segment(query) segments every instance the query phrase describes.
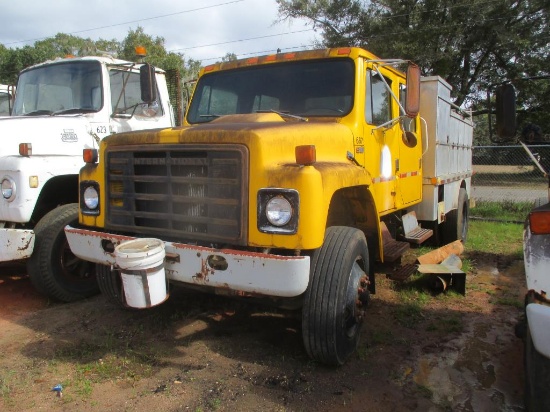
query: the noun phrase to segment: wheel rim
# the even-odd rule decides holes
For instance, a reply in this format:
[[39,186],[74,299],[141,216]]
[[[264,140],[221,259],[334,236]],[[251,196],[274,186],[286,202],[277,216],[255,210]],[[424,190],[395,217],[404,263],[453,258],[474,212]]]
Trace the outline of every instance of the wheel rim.
[[90,268],[91,264],[79,258],[73,254],[67,240],[63,238],[63,242],[60,248],[60,261],[61,273],[65,280],[71,283],[80,283],[78,284],[89,282],[91,278]]
[[357,333],[364,319],[365,311],[368,301],[369,294],[367,288],[368,282],[368,278],[359,263],[363,261],[359,256],[353,264],[350,272],[346,295],[343,320],[343,328],[345,333],[348,338],[353,338]]

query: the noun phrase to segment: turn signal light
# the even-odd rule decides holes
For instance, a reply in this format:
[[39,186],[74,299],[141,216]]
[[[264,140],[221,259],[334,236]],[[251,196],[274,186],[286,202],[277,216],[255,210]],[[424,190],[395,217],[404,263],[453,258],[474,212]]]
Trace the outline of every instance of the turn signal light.
[[296,163],[303,166],[311,165],[316,162],[316,149],[315,145],[302,145],[297,147],[296,145],[295,152]]
[[21,156],[25,156],[28,157],[32,155],[32,144],[30,143],[20,143],[19,146],[19,153]]
[[534,211],[530,213],[529,217],[530,229],[533,234],[550,234],[550,211],[546,210],[542,211]]
[[92,164],[97,163],[98,159],[98,153],[97,149],[90,148],[87,148],[83,149],[83,159],[85,163]]

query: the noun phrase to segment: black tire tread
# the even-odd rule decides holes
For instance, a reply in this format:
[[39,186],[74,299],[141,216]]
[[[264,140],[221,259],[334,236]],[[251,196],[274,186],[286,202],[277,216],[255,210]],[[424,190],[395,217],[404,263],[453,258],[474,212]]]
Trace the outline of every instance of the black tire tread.
[[98,285],[101,292],[108,301],[120,307],[126,308],[124,301],[121,279],[119,272],[115,270],[111,270],[111,267],[104,265],[97,265],[96,270]]
[[[365,237],[360,230],[349,227],[335,226],[327,229],[323,245],[314,255],[312,260],[310,285],[305,296],[302,317],[302,330],[304,345],[309,356],[323,363],[331,365],[341,365],[351,353],[341,353],[341,348],[337,348],[337,337],[339,332],[337,326],[338,307],[339,295],[345,293],[345,285],[341,284],[347,282],[340,274],[341,268],[346,265],[346,261],[353,248],[353,242],[364,242],[363,252],[368,259],[368,251]],[[325,273],[324,277],[318,274]]]
[[27,270],[32,284],[39,292],[48,296],[54,299],[66,302],[70,302],[78,300],[97,294],[98,290],[97,285],[93,280],[87,287],[77,291],[71,289],[60,283],[53,272],[52,263],[52,250],[60,236],[65,236],[64,231],[64,227],[68,224],[73,224],[78,221],[78,204],[65,204],[54,209],[46,214],[38,223],[34,228],[35,236],[35,246],[32,254],[27,263]]

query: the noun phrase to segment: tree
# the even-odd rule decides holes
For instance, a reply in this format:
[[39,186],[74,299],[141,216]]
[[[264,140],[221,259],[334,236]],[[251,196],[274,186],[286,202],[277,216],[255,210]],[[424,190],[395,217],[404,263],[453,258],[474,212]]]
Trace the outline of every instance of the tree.
[[[484,1],[454,0],[277,0],[280,20],[298,18],[305,19],[322,33],[324,45],[328,47],[347,46],[360,46],[368,49],[382,58],[393,58],[398,57],[415,61],[420,65],[425,75],[440,75],[453,86],[453,97],[456,105],[475,107],[481,104],[487,90],[493,85],[507,81],[514,82],[520,77],[550,75],[550,46],[548,31],[549,5],[547,0],[490,0]],[[550,113],[549,85],[539,86],[544,90],[527,90],[526,82],[515,83],[519,92],[518,103],[526,104],[540,112]],[[523,89],[528,97],[522,99]]]

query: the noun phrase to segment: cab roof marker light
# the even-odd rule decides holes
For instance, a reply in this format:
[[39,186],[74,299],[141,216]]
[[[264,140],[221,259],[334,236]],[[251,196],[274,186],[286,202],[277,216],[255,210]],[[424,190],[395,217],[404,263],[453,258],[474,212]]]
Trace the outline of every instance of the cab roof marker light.
[[351,48],[347,47],[348,48],[338,48],[337,53],[339,55],[349,55],[351,52]]

